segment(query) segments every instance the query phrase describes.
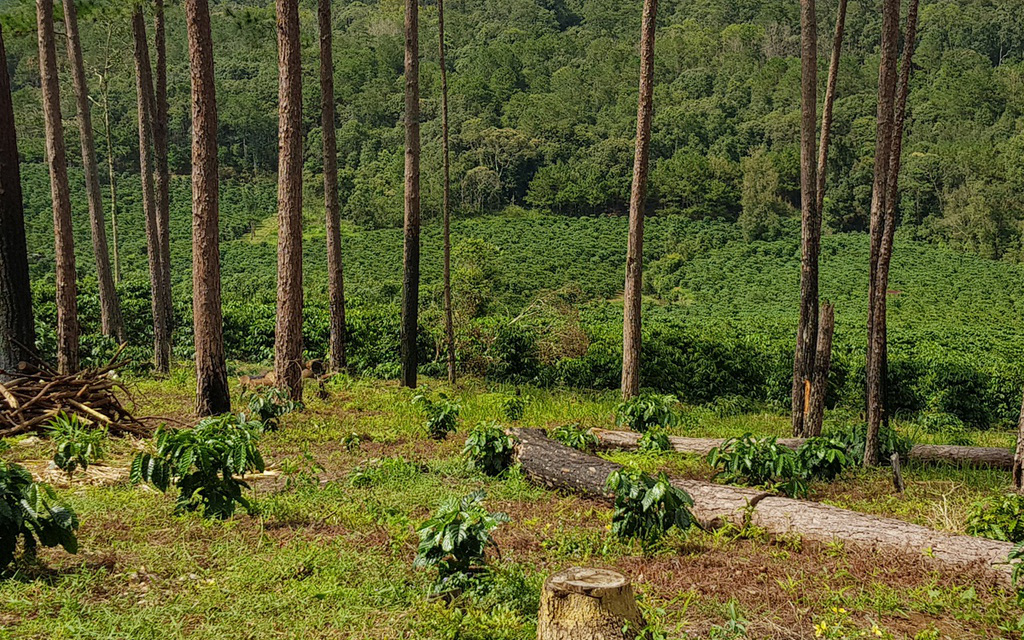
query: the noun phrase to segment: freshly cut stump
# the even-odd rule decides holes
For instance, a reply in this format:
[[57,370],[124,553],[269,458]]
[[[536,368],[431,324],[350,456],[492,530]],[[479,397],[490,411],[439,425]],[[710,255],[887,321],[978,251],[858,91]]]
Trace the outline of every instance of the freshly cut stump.
[[550,576],[544,585],[538,617],[538,640],[635,640],[644,625],[630,582],[624,575],[611,570],[574,567]]

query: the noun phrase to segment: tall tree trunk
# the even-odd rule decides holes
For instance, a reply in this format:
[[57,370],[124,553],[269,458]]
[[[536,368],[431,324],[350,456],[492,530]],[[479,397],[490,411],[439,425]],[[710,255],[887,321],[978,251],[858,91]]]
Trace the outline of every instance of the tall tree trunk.
[[887,317],[887,295],[889,274],[896,223],[896,208],[898,193],[898,179],[900,171],[904,129],[915,45],[919,0],[911,0],[908,9],[903,56],[894,107],[894,120],[886,185],[884,227],[875,276],[876,284],[876,296],[874,302],[874,332],[872,342],[875,352],[879,357],[882,411],[883,420],[887,420],[888,384]]
[[841,61],[841,52],[844,35],[848,0],[840,0],[835,29],[826,90],[823,107],[817,169],[816,206],[820,226],[823,215],[823,204],[826,186],[828,151],[830,142],[834,103],[836,98],[838,73]]
[[120,260],[118,214],[117,202],[116,179],[111,131],[109,97],[110,50],[112,34],[112,27],[108,25],[105,62],[100,84],[104,114],[104,131],[105,135],[111,208],[111,223],[113,259],[113,277],[116,284],[121,282],[121,267]]
[[230,399],[225,358],[221,297],[221,279],[219,245],[219,188],[217,134],[217,113],[214,76],[214,60],[208,0],[186,0],[185,8],[188,37],[192,99],[191,111],[193,127],[192,157],[193,257],[193,306],[197,387],[196,410],[199,417],[230,412]]
[[883,382],[882,360],[875,330],[876,320],[876,296],[886,294],[885,288],[878,290],[877,268],[886,222],[885,218],[887,183],[891,152],[894,123],[894,101],[896,86],[900,1],[896,0],[883,0],[883,14],[877,114],[876,121],[876,142],[870,224],[870,264],[868,330],[868,347],[866,363],[867,428],[864,462],[865,466],[876,466],[879,459],[879,433],[884,417],[882,392]]
[[276,335],[275,344],[275,371],[277,384],[287,391],[293,399],[301,400],[303,279],[302,274],[302,170],[303,166],[302,127],[301,48],[299,25],[298,0],[276,0],[277,30],[279,54],[279,155],[278,210],[279,220]]
[[0,24],[0,229],[4,229],[0,236],[0,369],[13,371],[21,360],[32,361],[35,336],[25,230],[24,214],[11,87],[2,29]]
[[167,324],[162,302],[163,272],[162,248],[159,232],[153,168],[153,127],[152,106],[154,102],[150,60],[144,18],[141,5],[137,5],[132,14],[132,28],[134,44],[134,56],[137,90],[137,102],[139,133],[139,148],[143,206],[145,214],[145,220],[154,331],[154,356],[156,371],[164,373],[169,372],[171,349],[170,328]]
[[46,153],[50,175],[55,240],[57,325],[57,362],[60,373],[76,372],[79,366],[79,329],[77,313],[77,289],[72,220],[63,125],[60,105],[59,82],[55,43],[53,0],[37,0],[38,43],[42,98],[46,135]]
[[451,283],[450,201],[450,157],[448,107],[448,95],[443,0],[438,0],[439,56],[441,87],[441,117],[442,139],[443,181],[443,300],[445,319],[445,332],[448,378],[449,384],[455,384],[456,374],[455,346]]
[[621,382],[622,398],[627,399],[637,395],[640,388],[640,370],[642,322],[641,318],[643,243],[651,131],[653,115],[654,53],[657,6],[657,0],[644,0],[641,31],[637,123],[633,175],[630,202],[623,322],[623,364]]
[[90,217],[91,233],[98,283],[102,330],[105,335],[113,337],[119,342],[124,342],[125,338],[121,311],[110,263],[105,224],[102,197],[92,124],[91,109],[81,47],[76,6],[74,0],[63,0],[68,52],[78,113],[82,157]]
[[805,434],[805,389],[813,376],[814,361],[816,350],[818,311],[818,270],[821,224],[817,204],[817,34],[815,0],[801,0],[801,148],[800,152],[801,172],[802,255],[800,284],[801,292],[797,338],[794,358],[791,417],[794,437]]
[[417,356],[418,310],[420,259],[420,137],[418,14],[418,0],[405,0],[405,59],[404,63],[405,79],[405,156],[403,280],[401,334],[401,350],[402,382],[405,387],[415,388],[417,384]]
[[331,0],[318,0],[318,17],[320,36],[320,75],[323,147],[324,189],[326,219],[328,276],[330,307],[330,369],[338,373],[346,368],[346,330],[343,260],[341,248],[340,215],[337,174],[337,150],[335,120],[335,105]]
[[820,316],[818,326],[818,334],[816,344],[816,352],[812,378],[806,401],[807,406],[804,421],[804,437],[815,437],[821,435],[828,388],[828,379],[831,362],[831,355],[834,327],[834,307],[826,302],[820,305]]
[[1018,431],[1016,447],[1013,464],[1012,474],[1014,487],[1017,492],[1024,494],[1024,404],[1022,404],[1018,425]]
[[168,126],[166,39],[165,34],[164,0],[155,0],[154,24],[155,74],[155,88],[153,118],[153,141],[154,145],[157,224],[161,250],[161,275],[163,279],[161,303],[169,334],[173,334],[173,309],[171,291],[171,268],[169,234],[169,195]]

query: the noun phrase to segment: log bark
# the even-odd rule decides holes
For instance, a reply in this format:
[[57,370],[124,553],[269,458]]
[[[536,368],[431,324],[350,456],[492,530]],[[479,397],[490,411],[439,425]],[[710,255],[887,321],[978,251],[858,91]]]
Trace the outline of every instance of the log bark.
[[103,334],[112,337],[121,343],[125,340],[123,320],[110,262],[99,173],[92,122],[90,102],[81,46],[76,5],[74,0],[63,0],[67,48],[77,108],[83,166],[90,219],[91,235],[97,278],[100,306],[101,328]]
[[545,582],[541,597],[538,618],[538,640],[634,640],[644,625],[630,581],[623,574],[610,570],[574,567],[551,575]]
[[801,141],[800,154],[802,239],[799,317],[793,371],[791,414],[793,436],[806,436],[805,419],[807,411],[805,389],[812,379],[816,349],[819,296],[818,268],[820,249],[820,216],[817,206],[817,33],[815,0],[801,0]]
[[448,378],[449,384],[455,384],[456,376],[455,344],[451,284],[450,198],[450,157],[448,107],[448,94],[444,21],[444,0],[438,0],[439,58],[441,89],[441,113],[443,184],[443,300],[445,320],[445,336]]
[[214,59],[208,0],[186,0],[185,7],[188,38],[192,100],[191,109],[193,128],[192,153],[193,259],[193,302],[196,376],[196,412],[200,417],[230,412],[230,397],[225,356],[221,299],[221,277],[219,243],[219,188],[217,134],[217,111],[214,75]]
[[171,290],[171,268],[169,230],[169,208],[170,180],[168,148],[167,64],[164,9],[164,0],[154,0],[155,89],[153,107],[153,140],[155,173],[154,182],[156,199],[157,227],[161,250],[160,254],[162,283],[160,301],[169,337],[173,332],[174,323]]
[[318,20],[320,39],[320,74],[323,150],[324,189],[327,244],[327,258],[330,318],[330,367],[333,372],[341,372],[347,368],[346,351],[346,328],[343,262],[341,247],[340,214],[337,169],[337,149],[335,119],[335,105],[331,0],[318,0]]
[[651,125],[653,118],[654,57],[657,5],[657,0],[644,0],[640,49],[640,72],[635,150],[632,185],[630,203],[625,282],[623,304],[623,358],[621,388],[623,398],[628,399],[637,395],[640,389],[640,368],[642,333],[642,288],[644,220],[646,203],[651,135]]
[[[900,553],[909,557],[925,558],[948,570],[975,572],[980,578],[1003,587],[1010,587],[1010,568],[1006,561],[1013,544],[932,530],[900,520],[869,515],[817,503],[774,496],[757,490],[694,480],[671,479],[673,485],[687,491],[694,500],[693,514],[703,527],[714,527],[729,522],[739,526],[749,523],[762,529],[771,535],[799,535],[803,540],[823,544],[839,541],[857,548]],[[551,489],[567,490],[586,496],[610,501],[604,490],[605,479],[611,471],[622,469],[620,465],[569,448],[547,438],[542,431],[535,429],[510,429],[519,440],[515,455],[525,474],[531,481]]]
[[0,237],[0,369],[13,370],[19,361],[32,359],[31,349],[35,348],[35,335],[20,171],[10,79],[2,29],[0,25],[0,227],[4,230]]
[[134,47],[134,57],[137,92],[140,167],[142,190],[142,197],[145,219],[149,273],[151,288],[151,304],[154,328],[154,359],[157,372],[168,372],[170,367],[171,347],[170,328],[167,324],[163,304],[163,270],[162,245],[159,233],[153,163],[153,123],[152,106],[154,102],[151,66],[144,19],[141,5],[136,5],[131,18]]
[[808,437],[813,437],[821,435],[824,417],[825,405],[828,389],[828,380],[831,363],[831,355],[835,321],[834,312],[834,306],[826,302],[821,305],[815,358],[804,422],[804,434]]
[[405,77],[405,154],[403,278],[401,332],[401,366],[402,384],[409,388],[417,387],[417,349],[419,281],[420,277],[420,137],[419,76],[418,0],[405,0],[405,21],[404,25],[405,53],[404,67]]
[[277,30],[279,54],[279,150],[278,213],[279,217],[278,250],[277,303],[275,349],[275,374],[279,385],[289,393],[293,399],[301,400],[303,283],[302,276],[302,116],[301,49],[299,23],[298,0],[276,0]]
[[1018,493],[1024,493],[1024,404],[1023,402],[1018,424],[1018,433],[1016,447],[1012,463],[1012,472],[1014,487]]
[[57,334],[57,356],[58,368],[61,373],[76,372],[79,367],[79,330],[77,306],[77,289],[73,230],[64,133],[61,110],[53,15],[54,11],[53,0],[36,0],[37,15],[40,79],[45,126],[46,154],[50,175],[55,244],[56,272]]

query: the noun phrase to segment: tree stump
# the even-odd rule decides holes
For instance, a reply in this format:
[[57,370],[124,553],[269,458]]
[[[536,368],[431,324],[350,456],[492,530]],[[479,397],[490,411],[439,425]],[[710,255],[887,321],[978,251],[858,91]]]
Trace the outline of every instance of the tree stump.
[[538,640],[635,640],[644,625],[630,582],[624,575],[610,570],[574,567],[550,576],[544,585],[538,617]]

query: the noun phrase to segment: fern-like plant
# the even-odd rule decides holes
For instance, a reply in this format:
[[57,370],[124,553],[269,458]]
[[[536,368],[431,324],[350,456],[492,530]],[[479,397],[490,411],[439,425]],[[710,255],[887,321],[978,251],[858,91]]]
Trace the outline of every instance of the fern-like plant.
[[675,407],[677,401],[675,397],[670,395],[642,394],[618,404],[616,408],[616,425],[625,426],[639,433],[644,433],[652,427],[657,426],[668,428],[676,426],[679,420]]
[[432,400],[424,394],[418,394],[412,399],[412,403],[422,409],[427,419],[426,428],[431,438],[442,441],[448,434],[456,429],[461,408],[459,403],[450,399],[444,394],[440,394],[437,401]]
[[616,496],[611,531],[613,535],[623,539],[639,539],[644,548],[648,549],[657,544],[670,529],[675,527],[686,533],[694,522],[690,509],[694,502],[687,492],[672,485],[663,472],[656,479],[644,473],[635,471],[618,470],[611,473],[607,479],[605,489]]
[[179,489],[176,505],[176,512],[202,511],[204,517],[222,519],[232,517],[238,503],[251,513],[251,504],[242,494],[242,490],[249,488],[248,484],[235,476],[264,470],[265,464],[257,445],[260,434],[248,423],[242,423],[235,416],[227,415],[202,420],[194,429],[173,430],[161,427],[155,435],[156,445],[154,452],[138,454],[131,465],[130,480],[135,483],[147,482],[165,493],[172,484]]
[[421,524],[417,531],[420,540],[416,556],[413,563],[414,567],[436,567],[438,571],[437,589],[440,590],[468,577],[486,565],[486,552],[489,547],[496,547],[492,534],[495,529],[510,519],[505,513],[490,513],[483,505],[486,494],[482,491],[476,491],[459,500],[450,500],[444,503],[431,518]]
[[467,438],[462,454],[468,462],[471,468],[477,469],[489,475],[498,475],[505,471],[512,463],[513,453],[517,440],[512,436],[506,433],[500,425],[494,422],[481,422],[474,427]]
[[53,460],[55,466],[63,471],[71,478],[77,469],[85,470],[104,456],[103,442],[106,436],[106,429],[91,427],[74,414],[67,414],[62,412],[48,424],[48,428],[51,438],[56,445]]

